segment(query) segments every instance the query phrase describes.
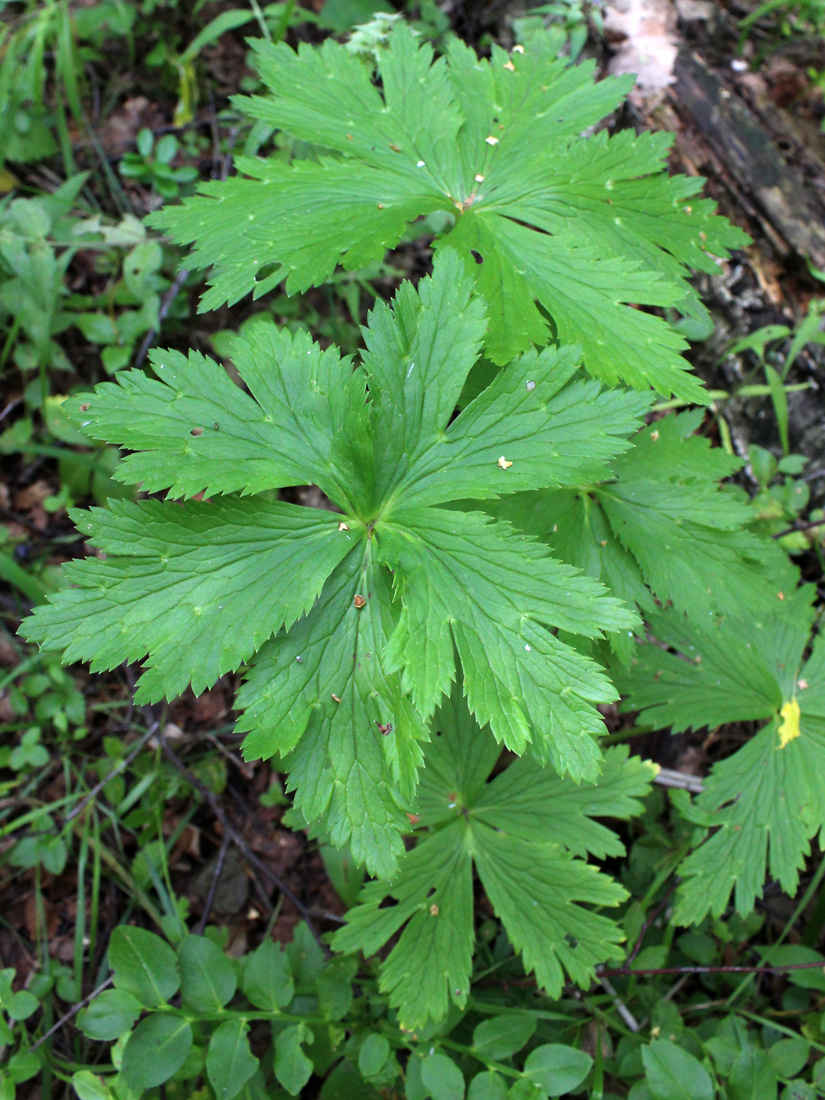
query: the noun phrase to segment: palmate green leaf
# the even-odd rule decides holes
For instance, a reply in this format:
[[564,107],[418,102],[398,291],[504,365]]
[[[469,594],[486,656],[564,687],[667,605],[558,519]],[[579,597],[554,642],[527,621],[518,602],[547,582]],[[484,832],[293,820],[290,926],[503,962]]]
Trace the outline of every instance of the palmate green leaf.
[[418,1027],[444,1016],[451,1002],[463,1007],[469,994],[473,940],[472,865],[515,947],[551,997],[559,995],[566,971],[576,982],[588,983],[596,965],[617,947],[622,935],[613,922],[588,906],[616,906],[625,895],[620,886],[572,853],[622,853],[621,843],[592,817],[626,818],[641,809],[637,799],[646,794],[656,769],[650,764],[628,759],[626,748],[607,751],[603,795],[601,784],[575,786],[525,758],[488,783],[499,750],[488,730],[479,730],[457,688],[435,716],[432,741],[426,746],[420,805],[422,826],[432,827],[403,858],[398,875],[389,883],[371,882],[361,893],[361,904],[348,912],[348,925],[335,935],[335,949],[374,954],[395,935],[399,938],[383,965],[380,982],[406,1027]]
[[456,674],[453,641],[460,657],[470,710],[508,747],[521,754],[529,744],[541,763],[549,758],[562,774],[568,771],[575,780],[597,778],[601,752],[588,734],[598,735],[603,725],[592,704],[613,694],[611,686],[595,664],[558,640],[545,626],[551,623],[573,633],[593,634],[595,608],[602,630],[632,627],[634,617],[588,578],[553,559],[546,547],[481,514],[432,509],[400,511],[385,524],[379,544],[382,558],[394,569],[404,608],[386,655],[388,667],[404,670],[403,684],[422,713],[428,717]]
[[577,378],[581,354],[579,347],[527,351],[512,363],[447,426],[439,432],[398,477],[390,495],[402,498],[405,510],[420,503],[443,503],[463,499],[491,499],[521,491],[553,485],[578,484],[606,476],[612,459],[629,449],[628,435],[646,412],[650,402],[645,395],[603,390],[598,383]]
[[132,450],[114,473],[118,481],[141,484],[146,493],[167,490],[170,498],[237,492],[248,494],[295,484],[313,483],[346,508],[359,500],[364,464],[359,448],[366,413],[364,380],[334,346],[323,351],[303,332],[294,334],[262,322],[245,327],[244,336],[231,339],[232,360],[251,394],[245,393],[216,362],[200,354],[153,350],[150,357],[157,379],[138,371],[119,372],[116,382],[100,384],[94,394],[78,396],[83,430],[91,436]]
[[[149,701],[211,686],[221,674],[247,666],[247,682],[239,694],[247,758],[278,755],[289,770],[296,807],[377,874],[391,874],[403,849],[400,834],[414,805],[426,720],[459,674],[471,707],[505,744],[520,752],[527,747],[575,778],[596,778],[600,756],[594,737],[604,729],[596,704],[616,695],[599,667],[554,635],[557,629],[588,638],[634,627],[638,620],[597,582],[554,560],[547,548],[487,516],[434,506],[459,497],[485,499],[526,487],[555,486],[592,475],[624,451],[648,404],[646,397],[620,392],[602,394],[597,383],[579,379],[572,351],[529,352],[510,366],[451,423],[457,398],[479,353],[484,321],[458,254],[441,251],[432,278],[401,290],[392,309],[381,305],[371,314],[364,367],[261,323],[235,341],[232,359],[249,394],[207,360],[161,352],[155,359],[156,380],[131,371],[75,400],[86,433],[135,449],[122,473],[172,497],[223,493],[217,500],[122,502],[75,517],[102,552],[66,567],[74,586],[59,593],[25,624],[27,637],[97,669],[144,660],[137,699]],[[264,500],[261,490],[315,482],[343,513]]]
[[[357,546],[330,578],[314,608],[285,635],[267,644],[258,653],[238,698],[238,706],[244,711],[237,728],[250,732],[242,748],[248,760],[280,754],[289,770],[288,788],[295,791],[294,803],[308,821],[320,819],[338,848],[350,841],[355,862],[366,862],[375,874],[390,874],[403,847],[399,834],[408,821],[402,810],[412,804],[421,754],[418,742],[427,737],[426,728],[410,700],[401,692],[400,677],[384,673],[381,657],[385,644],[390,599],[386,580],[369,561],[370,544]],[[360,609],[354,604],[355,596],[363,593],[367,603]]]
[[351,270],[382,257],[415,218],[443,209],[456,220],[438,244],[457,249],[490,311],[486,354],[502,365],[534,343],[547,344],[551,331],[543,307],[562,341],[582,344],[586,369],[602,379],[701,400],[701,389],[679,354],[685,343],[662,319],[630,307],[640,304],[673,306],[697,316],[703,310],[686,279],[689,267],[715,270],[709,251],[722,255],[747,239],[713,212],[715,204],[695,197],[702,180],[666,176],[667,135],[581,136],[621,103],[632,81],[614,77],[594,83],[591,63],[574,66],[556,56],[549,40],[534,35],[524,52],[508,55],[496,46],[485,61],[455,38],[441,60],[404,25],[398,25],[379,57],[381,90],[362,60],[331,39],[318,48],[255,43],[259,71],[272,96],[235,99],[241,110],[316,147],[318,160],[237,159],[242,178],[204,184],[200,196],[154,214],[151,220],[181,244],[196,242],[189,266],[212,267],[212,286],[201,303],[206,310],[249,293],[263,294],[285,279],[288,294],[328,280],[339,262]]
[[178,695],[190,682],[196,694],[211,686],[221,674],[239,668],[269,636],[293,622],[314,603],[330,570],[345,557],[352,544],[332,513],[281,503],[234,499],[218,503],[191,502],[181,507],[150,501],[135,503],[114,500],[108,508],[72,513],[78,527],[107,557],[81,559],[66,565],[66,575],[77,587],[63,589],[53,604],[43,605],[27,623],[27,637],[52,650],[63,650],[66,661],[88,660],[93,670],[113,668],[124,661],[140,661],[149,653],[135,699],[147,702]]
[[680,867],[682,879],[675,914],[680,924],[699,922],[706,914],[722,915],[733,891],[736,911],[746,915],[762,892],[766,869],[788,894],[794,895],[811,840],[825,824],[825,792],[821,780],[825,763],[825,647],[819,637],[807,662],[803,655],[810,638],[812,589],[806,587],[787,594],[761,616],[723,621],[700,631],[673,613],[661,615],[650,623],[654,635],[676,652],[652,644],[642,647],[630,672],[619,676],[618,686],[629,693],[633,708],[642,710],[642,720],[677,730],[767,718],[769,723],[739,750],[714,766],[704,790],[687,813],[696,823],[714,830]]
[[[656,602],[670,604],[700,624],[716,614],[741,614],[743,610],[764,607],[786,583],[787,559],[773,542],[759,538],[747,529],[752,516],[719,482],[740,468],[742,462],[694,433],[702,421],[702,410],[665,417],[642,429],[633,439],[634,447],[613,461],[614,478],[574,489],[517,495],[492,506],[492,511],[522,530],[543,537],[562,558],[604,582],[619,598],[637,605],[644,614],[656,613]],[[625,662],[629,657],[633,642],[626,633],[611,640]]]

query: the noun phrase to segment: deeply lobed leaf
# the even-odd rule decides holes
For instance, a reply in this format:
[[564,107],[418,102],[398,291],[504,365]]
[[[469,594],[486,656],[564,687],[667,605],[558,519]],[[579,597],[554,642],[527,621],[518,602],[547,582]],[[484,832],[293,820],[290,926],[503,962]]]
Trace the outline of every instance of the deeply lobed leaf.
[[[99,669],[146,659],[137,698],[149,700],[210,687],[221,674],[249,665],[239,700],[247,757],[278,755],[288,768],[297,808],[379,874],[390,875],[404,849],[399,836],[414,805],[427,718],[459,672],[471,708],[504,742],[580,779],[598,775],[603,721],[595,705],[615,695],[601,669],[555,635],[556,629],[590,638],[636,625],[637,618],[593,580],[554,560],[547,548],[482,514],[432,507],[461,495],[492,497],[524,486],[557,485],[595,470],[623,452],[647,405],[647,398],[619,392],[607,394],[577,377],[574,352],[528,353],[509,367],[450,424],[458,396],[477,357],[485,322],[459,255],[446,249],[438,256],[433,277],[401,289],[392,308],[381,305],[371,314],[364,368],[267,324],[253,324],[232,346],[240,385],[207,359],[162,352],[155,357],[156,380],[131,371],[75,400],[87,434],[133,448],[121,474],[174,497],[223,493],[221,500],[145,501],[77,515],[79,526],[106,555],[73,563],[66,572],[73,583],[26,623],[27,636]],[[344,514],[265,500],[262,491],[310,482],[321,487]]]
[[820,777],[825,766],[825,647],[819,637],[807,662],[804,658],[813,616],[811,588],[802,588],[763,610],[763,615],[722,621],[699,630],[671,612],[650,621],[652,632],[674,652],[653,644],[642,647],[630,672],[619,676],[618,687],[630,693],[634,709],[642,709],[642,720],[680,730],[738,721],[769,720],[763,729],[734,754],[715,765],[701,795],[683,812],[700,827],[714,830],[682,864],[676,918],[686,924],[701,921],[708,913],[721,916],[733,891],[737,912],[746,915],[762,892],[766,871],[793,895],[813,836],[825,825],[825,797]]
[[390,883],[372,883],[363,889],[359,906],[349,911],[347,926],[335,935],[335,949],[375,954],[393,937],[399,936],[382,967],[380,983],[406,1027],[420,1027],[444,1016],[451,1002],[462,1008],[470,988],[473,935],[472,865],[515,947],[551,997],[560,994],[566,972],[577,982],[588,983],[596,965],[617,948],[622,938],[617,924],[589,907],[616,906],[625,892],[608,877],[571,854],[622,850],[616,837],[593,818],[599,816],[627,817],[641,809],[637,799],[648,791],[655,768],[638,760],[628,762],[626,749],[608,750],[603,785],[575,786],[524,758],[488,782],[499,754],[493,737],[471,719],[459,692],[455,690],[433,719],[434,739],[426,746],[421,798],[422,823],[432,827],[402,859],[399,873]]
[[[748,531],[752,513],[720,485],[720,479],[731,476],[742,462],[694,433],[702,421],[702,410],[662,418],[636,433],[632,448],[612,462],[614,476],[580,484],[579,488],[519,494],[492,506],[492,510],[520,529],[546,539],[559,556],[604,582],[614,594],[647,614],[655,614],[658,604],[670,604],[700,624],[719,614],[759,613],[788,583],[788,560],[775,544]],[[632,651],[632,638],[625,632],[610,638],[614,649],[626,664]]]
[[330,39],[319,48],[256,43],[259,71],[272,96],[235,99],[244,111],[310,145],[318,160],[238,159],[241,178],[203,185],[201,196],[153,215],[152,221],[179,242],[197,244],[189,265],[214,268],[203,309],[269,290],[285,279],[288,294],[328,280],[338,262],[351,270],[382,257],[414,219],[441,209],[455,220],[440,242],[456,250],[489,308],[486,353],[500,365],[555,333],[564,342],[581,343],[587,370],[603,379],[701,401],[701,389],[679,354],[685,342],[660,318],[631,307],[641,304],[673,306],[695,316],[704,312],[686,277],[690,267],[714,270],[708,251],[721,255],[747,241],[744,234],[713,213],[714,203],[694,197],[702,181],[664,174],[668,138],[662,135],[581,136],[619,105],[630,86],[627,77],[593,82],[593,64],[572,65],[555,55],[549,41],[535,35],[522,53],[495,48],[487,61],[454,38],[442,59],[400,24],[379,56],[381,91],[361,59]]

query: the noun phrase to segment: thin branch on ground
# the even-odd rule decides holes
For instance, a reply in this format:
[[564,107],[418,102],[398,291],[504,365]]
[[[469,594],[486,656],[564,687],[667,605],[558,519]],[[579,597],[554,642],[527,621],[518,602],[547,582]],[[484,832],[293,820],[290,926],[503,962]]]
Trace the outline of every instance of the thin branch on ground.
[[232,824],[223,808],[213,793],[195,777],[169,745],[162,731],[158,735],[161,747],[172,764],[186,780],[206,801],[215,816],[224,828],[225,834],[229,834],[249,866],[258,872],[289,899],[307,925],[319,946],[328,955],[332,954],[321,937],[311,918],[310,912],[279,875],[274,872],[253,852],[244,838]]
[[611,998],[616,1009],[620,1017],[632,1032],[637,1033],[640,1029],[640,1025],[633,1015],[629,1008],[623,1002],[609,979],[600,975],[599,979],[600,983]]
[[[168,289],[161,303],[158,314],[159,325],[163,322],[190,273],[188,269],[180,269],[173,282]],[[144,338],[133,363],[134,368],[140,367],[145,360],[149,350],[158,334],[159,329],[151,329]]]
[[671,885],[661,902],[650,914],[645,920],[641,928],[634,946],[626,961],[626,967],[630,967],[638,955],[641,949],[643,941],[649,929],[658,916],[663,912],[666,907],[675,886]]
[[230,834],[226,832],[219,850],[214,871],[210,883],[202,914],[196,928],[196,935],[203,935],[219,884],[228,850],[232,839]]
[[[603,984],[605,978],[649,976],[684,975],[688,976],[720,973],[759,974],[774,974],[779,975],[792,971],[820,968],[825,973],[825,963],[821,960],[815,962],[769,966],[692,966],[636,969],[628,967],[597,971],[596,979]],[[512,987],[533,987],[538,984],[534,976],[521,979],[505,979],[481,981],[473,984],[479,987],[494,986],[503,988]]]
[[29,1048],[29,1053],[36,1050],[57,1032],[81,1010],[85,1007],[96,997],[112,985],[114,978],[110,976],[83,999],[77,1003],[65,1014]]
[[797,532],[802,532],[819,527],[825,527],[825,519],[818,521],[812,521],[801,524],[797,524],[772,535],[771,538],[775,540]]
[[124,770],[135,758],[158,728],[159,723],[155,722],[138,741],[129,754],[123,759],[68,813],[65,818],[67,823],[79,815],[96,797],[105,787],[108,783]]

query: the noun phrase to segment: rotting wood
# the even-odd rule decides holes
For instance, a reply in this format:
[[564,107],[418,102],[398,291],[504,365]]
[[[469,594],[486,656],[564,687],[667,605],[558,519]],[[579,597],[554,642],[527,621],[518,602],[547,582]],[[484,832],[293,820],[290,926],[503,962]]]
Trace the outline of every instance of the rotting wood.
[[672,98],[678,110],[689,114],[704,138],[722,160],[735,180],[747,193],[786,244],[786,251],[808,256],[816,267],[825,267],[825,211],[810,194],[801,175],[793,165],[788,164],[780,148],[742,98],[725,85],[719,76],[695,52],[682,50],[677,58]]

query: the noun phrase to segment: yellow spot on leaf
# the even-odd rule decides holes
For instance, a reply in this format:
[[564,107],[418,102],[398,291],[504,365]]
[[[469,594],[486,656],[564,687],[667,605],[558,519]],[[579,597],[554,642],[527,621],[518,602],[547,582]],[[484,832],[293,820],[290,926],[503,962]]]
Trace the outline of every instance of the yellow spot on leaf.
[[502,66],[506,69],[510,71],[515,71],[515,66],[512,61],[508,61]]
[[437,904],[430,905],[429,913],[433,916],[437,916],[439,913],[439,908]]
[[796,698],[784,703],[780,711],[781,723],[778,730],[780,742],[780,749],[785,747],[789,742],[800,736],[800,708]]
[[338,526],[338,531],[341,532],[350,530],[349,526],[345,522],[341,521]]
[[498,460],[497,464],[501,469],[505,470],[512,466],[514,462],[506,460],[505,456],[503,454]]
[[485,138],[486,143],[492,146],[499,144],[499,139],[492,135]]

